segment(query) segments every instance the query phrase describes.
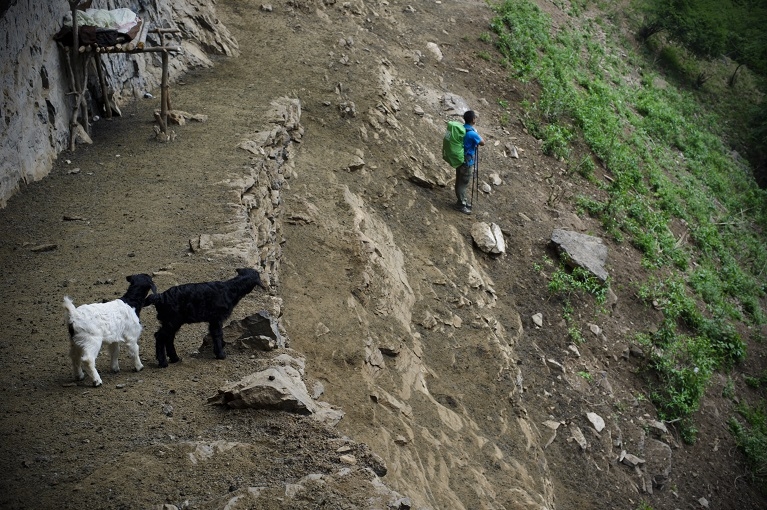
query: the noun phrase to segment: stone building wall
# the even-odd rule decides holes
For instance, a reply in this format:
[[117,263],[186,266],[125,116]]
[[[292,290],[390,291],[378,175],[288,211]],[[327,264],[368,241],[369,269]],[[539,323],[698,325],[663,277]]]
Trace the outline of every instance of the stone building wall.
[[[72,108],[64,59],[52,36],[61,28],[64,15],[70,10],[67,0],[17,0],[3,2],[0,11],[0,207],[4,207],[20,184],[41,179],[47,175],[59,153],[68,148],[69,120]],[[130,8],[152,26],[174,26],[181,29],[183,53],[170,59],[171,80],[191,67],[212,65],[210,54],[233,55],[238,53],[238,44],[216,17],[215,2],[203,0],[94,0],[91,7],[105,9]],[[104,58],[107,81],[115,92],[115,101],[120,104],[158,88],[161,72],[159,54],[118,54]]]

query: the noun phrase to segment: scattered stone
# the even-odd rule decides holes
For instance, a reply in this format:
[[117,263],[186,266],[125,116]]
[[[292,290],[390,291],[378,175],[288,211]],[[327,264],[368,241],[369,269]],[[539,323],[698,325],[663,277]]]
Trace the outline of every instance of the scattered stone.
[[550,358],[548,358],[547,360],[546,358],[546,363],[552,368],[559,369],[563,373],[565,373],[565,367],[560,363]]
[[86,221],[86,219],[80,216],[64,215],[62,218],[63,221]]
[[453,115],[462,116],[466,111],[470,109],[466,100],[460,96],[450,93],[446,93],[441,100],[444,108],[447,113]]
[[252,140],[245,140],[241,142],[235,147],[247,151],[254,155],[261,155],[265,156],[266,154],[261,144],[256,141]]
[[402,446],[407,445],[410,441],[405,437],[401,435],[397,435],[394,440],[395,444]]
[[542,313],[537,313],[532,316],[532,319],[535,325],[539,328],[543,326],[543,318]]
[[392,344],[380,345],[378,348],[384,356],[395,357],[399,355],[401,351],[401,345],[398,343],[390,343]]
[[415,105],[413,109],[414,112],[417,116],[422,117],[425,115],[423,108],[418,105]]
[[552,234],[551,241],[557,248],[562,253],[566,254],[566,263],[580,267],[587,270],[604,282],[608,279],[609,275],[605,268],[608,252],[608,248],[603,243],[602,239],[592,236],[575,232],[559,229],[555,229]]
[[577,346],[573,344],[569,344],[568,346],[568,350],[570,350],[576,357],[580,357],[581,355]]
[[339,460],[343,463],[349,465],[356,465],[357,461],[354,455],[346,454],[348,455],[344,455],[340,456]]
[[30,252],[31,251],[35,253],[39,253],[53,251],[57,249],[57,244],[54,244],[50,243],[52,244],[47,244],[37,245],[30,248]]
[[664,434],[668,434],[668,429],[664,423],[657,420],[652,419],[646,420],[644,422],[650,430],[662,435]]
[[429,41],[426,45],[427,49],[433,54],[438,62],[441,62],[443,59],[443,55],[439,47],[436,43],[430,42]]
[[672,466],[672,451],[670,446],[663,442],[652,438],[645,439],[643,455],[646,460],[645,471],[647,479],[646,490],[651,494],[654,487],[661,491],[668,481]]
[[260,6],[260,10],[264,12],[273,12],[273,6],[270,4],[263,4]]
[[437,326],[437,320],[428,310],[420,324],[425,328],[430,330]]
[[365,167],[365,162],[362,158],[358,156],[354,156],[349,164],[346,169],[351,172],[358,171]]
[[698,499],[698,503],[704,508],[709,508],[709,504],[708,500],[704,497],[702,497]]
[[598,336],[600,335],[602,331],[600,327],[598,325],[594,324],[588,324],[590,330],[594,335]]
[[505,146],[505,154],[509,157],[516,159],[519,159],[519,155],[516,146],[508,142]]
[[330,332],[329,328],[325,325],[323,323],[319,322],[315,328],[315,335],[316,337],[320,337]]
[[316,400],[317,399],[324,393],[324,385],[319,381],[317,381],[313,384],[312,389],[312,398]]
[[345,101],[340,103],[338,107],[342,118],[353,118],[357,116],[356,104],[351,101]]
[[502,180],[498,174],[494,172],[495,173],[491,173],[488,177],[493,185],[495,186],[499,186],[502,184]]
[[212,238],[209,234],[201,234],[196,238],[190,239],[189,243],[190,249],[193,253],[197,253],[206,250],[210,250],[214,248],[214,244]]
[[162,408],[163,413],[168,417],[172,417],[173,415],[174,409],[172,405],[168,404],[164,404]]
[[562,423],[557,421],[551,420],[547,420],[543,422],[544,425],[553,430],[557,430],[562,424]]
[[477,222],[472,226],[471,233],[473,240],[480,249],[486,253],[494,255],[503,254],[505,251],[505,242],[502,231],[498,225],[494,223],[488,224],[484,222]]
[[572,436],[572,439],[576,441],[582,450],[586,450],[588,446],[587,442],[580,428],[575,424],[571,422],[569,425],[569,429]]
[[605,423],[603,418],[595,413],[590,412],[586,414],[588,419],[592,424],[597,432],[601,432],[605,427]]
[[489,194],[492,190],[491,186],[488,183],[484,182],[483,181],[480,187],[480,188],[484,193]]
[[554,440],[557,436],[557,432],[555,429],[550,437],[543,446],[544,451]]
[[619,460],[624,464],[630,467],[634,467],[645,463],[645,460],[635,455],[628,453],[623,449]]
[[91,138],[86,131],[82,125],[77,124],[75,129],[75,133],[76,141],[80,143],[92,144],[93,142]]

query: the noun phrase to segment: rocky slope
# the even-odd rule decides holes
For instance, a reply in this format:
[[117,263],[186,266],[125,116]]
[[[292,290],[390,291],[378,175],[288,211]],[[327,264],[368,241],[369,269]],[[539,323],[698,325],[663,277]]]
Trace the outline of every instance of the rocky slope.
[[[123,118],[99,125],[93,144],[65,157],[48,178],[25,189],[0,212],[1,281],[7,290],[0,302],[9,324],[0,352],[4,390],[3,506],[131,508],[166,504],[182,508],[638,508],[642,502],[661,508],[759,508],[765,500],[741,480],[742,467],[720,418],[728,403],[712,392],[699,416],[701,439],[695,446],[682,445],[672,429],[654,421],[654,411],[642,394],[641,352],[630,348],[632,332],[649,328],[658,317],[636,299],[632,282],[643,276],[637,252],[606,240],[614,297],[604,312],[586,297],[574,313],[589,335],[583,345],[570,345],[559,302],[545,288],[555,255],[548,243],[555,228],[600,235],[598,223],[575,214],[568,199],[586,184],[566,173],[566,163],[547,158],[518,122],[515,104],[524,86],[507,80],[502,66],[477,58],[491,14],[484,2],[263,2],[225,0],[217,13],[240,44],[241,55],[186,75],[174,92],[174,106],[209,119],[176,127],[175,141],[160,145],[151,138],[152,100],[130,103]],[[288,345],[265,353],[230,335],[229,358],[220,362],[203,343],[205,325],[184,327],[176,340],[184,362],[161,370],[152,361],[153,310],[142,312],[144,372],[111,374],[102,359],[103,388],[71,383],[61,297],[70,294],[78,304],[121,295],[124,275],[151,271],[160,290],[179,283],[228,278],[239,265],[259,266],[272,286],[268,294],[253,292],[235,311],[236,322],[264,308],[277,318]],[[224,385],[281,362],[294,367],[313,396],[345,414],[335,425],[283,411],[226,408],[208,403]],[[481,191],[471,217],[453,210],[452,172],[439,158],[443,125],[463,104],[479,112],[478,130],[487,141],[480,162]],[[475,247],[469,232],[477,220],[500,224],[508,248],[504,256],[490,256]],[[500,97],[513,102],[508,111],[499,104]]]

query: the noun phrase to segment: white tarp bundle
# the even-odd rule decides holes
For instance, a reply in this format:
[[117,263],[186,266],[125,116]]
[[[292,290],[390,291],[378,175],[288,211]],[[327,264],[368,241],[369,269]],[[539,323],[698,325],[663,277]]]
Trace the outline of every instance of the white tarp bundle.
[[[78,26],[94,26],[99,28],[115,30],[122,33],[127,33],[139,22],[136,13],[129,9],[125,8],[113,9],[115,10],[95,9],[77,10],[77,18]],[[72,17],[70,12],[65,16],[64,23],[65,26],[72,26]]]

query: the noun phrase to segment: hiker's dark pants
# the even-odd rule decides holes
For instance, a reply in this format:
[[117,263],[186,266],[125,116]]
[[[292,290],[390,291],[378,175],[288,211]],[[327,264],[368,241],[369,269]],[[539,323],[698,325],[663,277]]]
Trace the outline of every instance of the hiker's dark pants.
[[473,168],[465,163],[456,168],[455,192],[459,205],[468,205],[468,202],[466,198],[466,192],[471,182],[473,169]]

